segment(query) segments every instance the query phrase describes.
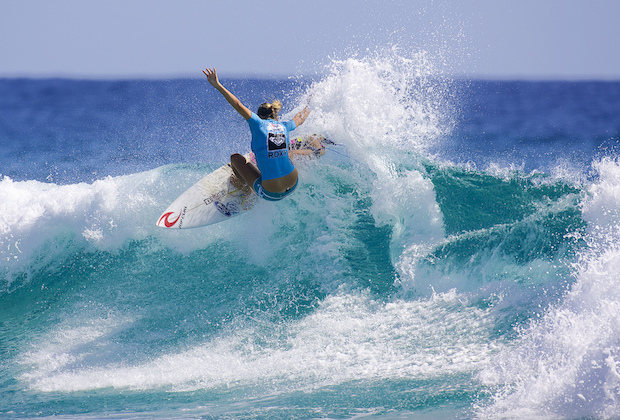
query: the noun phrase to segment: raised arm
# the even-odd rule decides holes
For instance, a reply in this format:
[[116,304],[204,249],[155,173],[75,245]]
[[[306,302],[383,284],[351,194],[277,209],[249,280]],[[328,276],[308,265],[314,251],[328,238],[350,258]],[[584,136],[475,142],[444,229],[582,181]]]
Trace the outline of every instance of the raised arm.
[[226,99],[232,106],[243,118],[247,120],[251,118],[251,111],[244,105],[241,102],[238,98],[229,91],[219,82],[215,68],[208,68],[202,71],[206,76],[211,85],[215,87]]
[[307,105],[303,110],[297,113],[293,118],[294,122],[295,122],[297,127],[304,123],[304,122],[307,118],[310,112],[310,111]]

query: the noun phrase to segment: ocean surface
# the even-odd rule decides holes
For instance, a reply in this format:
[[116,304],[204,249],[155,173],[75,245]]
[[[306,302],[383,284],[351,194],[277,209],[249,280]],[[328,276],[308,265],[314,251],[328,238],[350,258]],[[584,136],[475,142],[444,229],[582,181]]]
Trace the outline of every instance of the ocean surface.
[[296,133],[323,133],[334,142],[322,158],[297,161],[301,182],[295,194],[278,203],[262,202],[252,211],[214,226],[186,230],[167,230],[154,226],[160,213],[186,188],[227,161],[231,153],[249,151],[249,128],[205,79],[96,81],[53,79],[0,79],[0,418],[110,419],[523,419],[620,419],[620,82],[451,80],[418,55],[389,55],[334,61],[322,76],[276,80],[220,79],[253,110],[265,100],[282,99],[286,119],[310,100],[312,114]]

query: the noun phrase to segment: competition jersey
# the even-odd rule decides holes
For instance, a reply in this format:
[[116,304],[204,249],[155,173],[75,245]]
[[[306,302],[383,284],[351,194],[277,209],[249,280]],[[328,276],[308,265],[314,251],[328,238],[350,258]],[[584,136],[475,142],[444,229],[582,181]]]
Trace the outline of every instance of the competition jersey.
[[279,178],[289,174],[295,169],[289,158],[288,153],[289,136],[288,133],[296,128],[296,123],[292,120],[280,122],[271,119],[263,120],[252,111],[251,118],[247,120],[252,134],[251,148],[256,157],[257,164],[263,180]]

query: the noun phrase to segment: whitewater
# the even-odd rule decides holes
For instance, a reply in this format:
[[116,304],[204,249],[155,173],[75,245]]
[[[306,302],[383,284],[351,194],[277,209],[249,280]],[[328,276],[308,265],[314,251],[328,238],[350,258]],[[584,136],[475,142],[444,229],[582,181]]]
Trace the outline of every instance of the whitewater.
[[334,142],[322,158],[299,160],[300,184],[295,194],[278,203],[261,202],[251,212],[209,227],[170,231],[154,226],[159,214],[185,189],[250,145],[247,125],[204,80],[107,81],[0,79],[0,355],[0,418],[219,418],[223,419],[400,418],[423,419],[480,418],[620,418],[620,166],[616,149],[620,138],[620,83],[614,82],[457,81],[444,76],[427,53],[393,51],[335,61],[319,77],[270,80],[220,79],[252,109],[265,100],[282,99],[287,119],[310,100],[311,116],[294,134],[322,133]]

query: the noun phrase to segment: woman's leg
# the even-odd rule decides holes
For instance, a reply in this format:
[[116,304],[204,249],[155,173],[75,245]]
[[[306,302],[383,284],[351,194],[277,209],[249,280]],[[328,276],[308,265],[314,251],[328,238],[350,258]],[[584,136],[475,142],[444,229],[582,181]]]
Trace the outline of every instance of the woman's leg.
[[250,162],[248,162],[244,156],[240,154],[233,154],[231,157],[231,166],[235,174],[243,180],[247,184],[252,187],[254,183],[261,175],[259,169]]

